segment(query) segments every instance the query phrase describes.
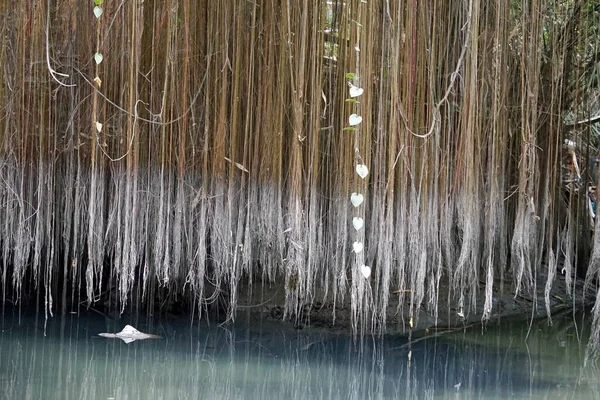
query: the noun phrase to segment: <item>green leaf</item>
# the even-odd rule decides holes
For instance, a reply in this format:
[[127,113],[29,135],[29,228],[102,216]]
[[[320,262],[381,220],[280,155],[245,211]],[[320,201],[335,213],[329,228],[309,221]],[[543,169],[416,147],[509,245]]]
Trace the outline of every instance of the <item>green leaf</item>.
[[104,0],[94,0],[94,4],[97,6],[99,6],[103,4]]
[[353,98],[349,98],[351,99],[347,99],[344,101],[352,103],[357,103],[357,100]]
[[346,79],[354,79],[356,78],[356,74],[354,73],[346,73],[345,75]]
[[352,126],[347,126],[349,127],[346,127],[342,130],[352,131],[356,131],[356,128]]

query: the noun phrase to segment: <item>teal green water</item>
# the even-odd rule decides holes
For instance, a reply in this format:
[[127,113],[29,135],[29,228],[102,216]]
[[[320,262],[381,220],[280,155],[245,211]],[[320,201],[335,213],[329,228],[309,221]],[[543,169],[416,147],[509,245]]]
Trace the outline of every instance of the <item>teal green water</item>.
[[[545,321],[504,323],[484,331],[478,327],[426,338],[409,344],[405,338],[367,339],[357,345],[349,336],[328,334],[322,331],[284,329],[276,325],[238,322],[235,327],[201,326],[188,322],[121,321],[117,323],[93,315],[56,317],[49,320],[44,333],[44,317],[4,315],[0,335],[0,399],[340,399],[600,399],[600,373],[594,365],[584,366],[586,324],[584,317],[568,315],[555,319],[552,328]],[[127,322],[142,331],[161,335],[163,339],[138,341],[127,344],[118,339],[98,337],[98,333],[119,331]]]

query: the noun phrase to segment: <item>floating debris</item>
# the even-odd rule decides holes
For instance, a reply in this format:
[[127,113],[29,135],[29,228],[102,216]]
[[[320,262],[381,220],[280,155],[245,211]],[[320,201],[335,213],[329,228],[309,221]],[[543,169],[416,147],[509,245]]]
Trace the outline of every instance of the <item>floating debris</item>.
[[100,333],[99,336],[109,338],[118,338],[122,340],[126,343],[130,343],[136,340],[155,339],[159,339],[162,337],[157,335],[145,333],[139,331],[130,325],[126,325],[121,332],[115,333]]

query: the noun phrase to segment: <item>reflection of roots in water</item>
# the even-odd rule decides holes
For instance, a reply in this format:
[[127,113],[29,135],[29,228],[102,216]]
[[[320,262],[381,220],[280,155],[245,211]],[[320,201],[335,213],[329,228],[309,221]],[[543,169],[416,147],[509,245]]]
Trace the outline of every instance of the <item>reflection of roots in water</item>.
[[[446,330],[413,340],[409,349],[407,345],[395,346],[393,340],[381,339],[368,340],[360,347],[348,336],[278,329],[269,331],[238,327],[214,326],[209,329],[200,328],[184,333],[176,328],[169,329],[163,341],[138,342],[127,346],[119,341],[77,340],[50,335],[50,339],[39,336],[31,340],[17,330],[7,332],[0,345],[0,352],[11,360],[11,374],[1,373],[7,366],[0,366],[3,388],[14,387],[11,398],[20,398],[28,387],[33,398],[42,394],[41,389],[52,386],[49,397],[70,398],[237,398],[242,392],[246,398],[296,398],[332,394],[344,398],[423,398],[424,394],[438,398],[479,398],[495,394],[517,398],[541,396],[577,398],[583,389],[588,393],[598,394],[598,369],[590,368],[561,376],[549,375],[553,370],[547,359],[533,354],[529,357],[495,339],[492,332],[487,333],[488,344],[477,344],[469,340],[469,336],[446,338],[446,334],[455,333],[461,329]],[[522,340],[528,322],[524,322],[513,339],[513,343]],[[28,367],[32,360],[40,360],[43,353],[43,359],[56,360]],[[413,351],[411,360],[403,350]],[[557,363],[564,360],[554,360],[558,372],[562,371]]]

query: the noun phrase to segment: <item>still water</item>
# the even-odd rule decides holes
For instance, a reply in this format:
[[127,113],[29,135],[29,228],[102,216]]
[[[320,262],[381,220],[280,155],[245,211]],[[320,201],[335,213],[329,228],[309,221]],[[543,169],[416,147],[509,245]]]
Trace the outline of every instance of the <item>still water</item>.
[[[483,330],[480,326],[438,335],[433,332],[409,344],[404,337],[368,338],[358,345],[348,336],[307,329],[295,330],[258,321],[236,323],[236,327],[199,324],[188,320],[161,322],[144,320],[115,322],[93,314],[58,316],[49,320],[44,333],[44,316],[10,314],[1,319],[0,344],[0,399],[319,399],[323,398],[342,399],[600,399],[600,371],[589,362],[584,368],[586,317],[569,314],[555,318],[552,328],[545,321],[501,323]],[[161,335],[162,339],[136,341],[128,344],[118,339],[99,338],[98,333],[120,331],[127,322],[142,331]]]

